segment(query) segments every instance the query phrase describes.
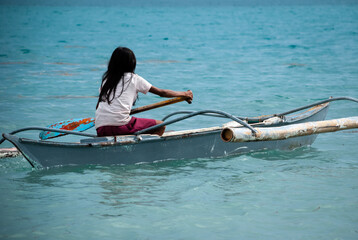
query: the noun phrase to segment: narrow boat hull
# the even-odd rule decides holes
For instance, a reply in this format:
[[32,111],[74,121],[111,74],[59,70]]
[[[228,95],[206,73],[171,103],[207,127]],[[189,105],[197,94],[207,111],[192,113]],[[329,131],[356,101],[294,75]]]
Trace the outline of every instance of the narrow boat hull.
[[311,145],[318,135],[313,135],[282,140],[259,142],[246,142],[242,143],[232,142],[226,143],[221,140],[220,131],[212,133],[192,136],[185,138],[178,138],[168,139],[164,141],[144,141],[141,143],[134,143],[123,145],[110,145],[106,146],[96,145],[91,146],[85,145],[58,144],[56,143],[41,144],[12,136],[7,137],[22,153],[34,167],[48,167],[70,165],[76,165],[99,164],[103,165],[147,163],[159,161],[170,160],[205,158],[216,158],[228,156],[263,150],[270,150],[274,149],[287,150],[303,146]]
[[[275,149],[284,150],[292,149],[303,146],[311,145],[318,135],[312,135],[290,138],[282,140],[249,142],[224,142],[221,138],[221,130],[201,131],[161,137],[151,135],[139,140],[134,137],[130,137],[128,141],[117,142],[115,141],[109,142],[69,143],[45,141],[39,141],[21,138],[10,134],[3,134],[3,136],[17,147],[33,167],[44,168],[57,166],[98,164],[102,165],[127,164],[147,163],[159,161],[204,158],[216,158],[234,155],[263,150],[271,150]],[[296,117],[291,117],[291,122],[296,123],[325,120],[328,108],[328,104],[314,108]]]

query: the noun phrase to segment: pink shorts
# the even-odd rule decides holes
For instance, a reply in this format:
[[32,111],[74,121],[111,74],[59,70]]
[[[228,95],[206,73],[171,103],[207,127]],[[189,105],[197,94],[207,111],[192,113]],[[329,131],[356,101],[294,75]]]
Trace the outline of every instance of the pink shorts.
[[96,129],[97,133],[97,136],[101,137],[102,136],[108,136],[125,135],[129,135],[141,130],[148,128],[152,126],[156,125],[156,120],[152,119],[149,119],[132,117],[128,124],[121,126],[103,126]]

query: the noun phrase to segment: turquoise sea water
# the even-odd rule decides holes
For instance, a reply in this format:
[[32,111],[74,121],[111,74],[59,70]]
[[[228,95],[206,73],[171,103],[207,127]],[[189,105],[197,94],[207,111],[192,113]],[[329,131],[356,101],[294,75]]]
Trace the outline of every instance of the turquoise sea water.
[[[78,2],[74,5],[36,4],[23,0],[21,6],[0,4],[0,132],[8,132],[28,126],[44,126],[61,120],[93,116],[100,80],[113,49],[119,45],[131,48],[136,54],[138,63],[136,72],[158,87],[179,90],[191,89],[194,93],[193,105],[182,103],[140,114],[140,116],[160,119],[167,114],[179,110],[219,109],[239,116],[252,116],[281,112],[333,96],[358,96],[358,6],[353,1],[343,4],[315,2],[302,5],[263,2],[227,1],[223,4],[213,1],[202,1],[194,5],[159,1],[123,5],[107,1],[101,5],[90,2]],[[312,146],[289,151],[267,151],[220,159],[194,159],[128,166],[78,166],[34,171],[23,157],[0,159],[0,239],[358,239],[358,145],[357,132],[353,130],[320,135]],[[352,116],[358,116],[358,104],[349,102],[331,103],[328,119]],[[171,126],[171,130],[214,126],[226,122],[222,120],[200,117]],[[162,100],[154,95],[140,96],[137,107]],[[27,132],[21,136],[36,138],[37,132]],[[0,147],[11,147],[11,143],[4,143]]]

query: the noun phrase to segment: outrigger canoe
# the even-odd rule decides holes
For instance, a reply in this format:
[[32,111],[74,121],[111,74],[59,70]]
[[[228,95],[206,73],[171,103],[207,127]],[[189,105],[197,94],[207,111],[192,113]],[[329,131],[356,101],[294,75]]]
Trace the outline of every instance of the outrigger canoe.
[[[341,98],[330,99],[296,109],[285,113],[253,118],[240,118],[224,112],[211,110],[195,112],[184,111],[168,115],[162,125],[169,125],[197,115],[207,115],[213,117],[225,117],[233,120],[221,126],[188,130],[167,132],[162,136],[145,134],[150,128],[138,132],[133,135],[106,137],[99,137],[89,134],[71,131],[37,127],[32,127],[3,134],[3,138],[11,142],[23,155],[34,168],[48,168],[57,166],[98,164],[103,165],[150,163],[159,161],[204,158],[218,158],[263,150],[287,150],[310,145],[315,141],[317,134],[353,128],[358,128],[358,117],[329,120],[324,121],[326,117],[330,102],[336,100],[351,100],[358,103],[357,99],[346,97]],[[62,142],[50,140],[39,140],[17,137],[15,133],[27,130],[51,131],[84,136],[79,142]],[[166,120],[177,114],[185,114],[173,120]]]

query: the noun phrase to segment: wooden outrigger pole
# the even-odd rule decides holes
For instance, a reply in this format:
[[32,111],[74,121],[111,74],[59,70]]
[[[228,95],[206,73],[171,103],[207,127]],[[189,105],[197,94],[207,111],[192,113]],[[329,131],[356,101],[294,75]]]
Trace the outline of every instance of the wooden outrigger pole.
[[315,134],[333,132],[337,131],[350,129],[354,128],[358,128],[358,117],[350,117],[346,118],[336,119],[322,121],[310,122],[296,124],[278,127],[262,128],[254,128],[258,132],[254,134],[247,129],[243,128],[226,128],[222,131],[221,136],[224,142],[239,142],[260,141],[281,140],[294,137],[305,136]]

